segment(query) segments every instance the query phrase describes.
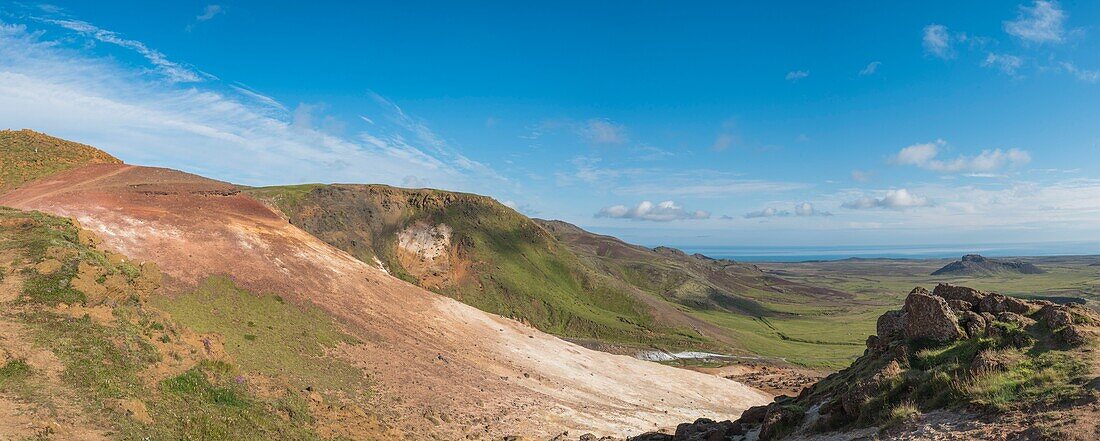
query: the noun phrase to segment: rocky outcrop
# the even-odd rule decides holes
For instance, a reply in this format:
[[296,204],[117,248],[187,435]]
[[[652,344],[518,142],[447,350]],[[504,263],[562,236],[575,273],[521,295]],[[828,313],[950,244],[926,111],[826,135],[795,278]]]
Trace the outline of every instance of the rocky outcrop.
[[[850,439],[845,431],[896,422],[893,415],[902,405],[915,406],[924,411],[971,405],[981,399],[967,396],[967,381],[1006,371],[1026,377],[1035,373],[1018,370],[1039,354],[1061,349],[1067,357],[1087,357],[1078,346],[1095,340],[1097,314],[1084,306],[1057,305],[1047,301],[1029,301],[941,283],[933,292],[917,287],[907,295],[903,309],[882,313],[876,324],[878,335],[868,337],[866,352],[848,367],[804,389],[795,397],[779,396],[771,405],[748,408],[738,420],[722,422],[702,420],[678,427],[675,435],[648,434],[637,440],[668,441],[693,440],[754,440],[818,438],[824,432],[835,432],[820,439]],[[909,429],[890,428],[892,435],[901,430],[919,430],[918,424]],[[1075,385],[1085,384],[1086,377],[1073,379]],[[1062,401],[1061,405],[1074,406],[1072,402]],[[903,439],[926,439],[907,436]],[[1041,402],[1032,400],[1028,406]]]
[[985,276],[1005,273],[1022,274],[1041,274],[1045,271],[1033,264],[1019,260],[1010,261],[991,259],[976,254],[964,255],[959,261],[953,262],[933,272],[933,276]]
[[938,342],[948,342],[964,337],[964,332],[959,328],[957,316],[942,297],[935,296],[928,294],[926,290],[921,289],[912,291],[905,300],[904,313],[904,319],[905,323],[904,332],[906,338],[912,340],[928,340]]

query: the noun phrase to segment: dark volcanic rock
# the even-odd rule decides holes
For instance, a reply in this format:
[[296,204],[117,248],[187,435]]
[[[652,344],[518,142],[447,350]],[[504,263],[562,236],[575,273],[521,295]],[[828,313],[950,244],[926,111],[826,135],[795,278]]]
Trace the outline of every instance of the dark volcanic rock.
[[906,338],[913,340],[927,340],[945,342],[956,340],[965,336],[964,332],[959,328],[957,317],[943,298],[926,294],[915,290],[906,298],[904,309],[906,315],[904,331]]
[[932,273],[935,276],[941,275],[960,276],[984,276],[1002,273],[1031,274],[1041,274],[1045,272],[1040,268],[1030,263],[1017,260],[1009,261],[990,259],[974,254],[963,256],[961,260],[953,262]]

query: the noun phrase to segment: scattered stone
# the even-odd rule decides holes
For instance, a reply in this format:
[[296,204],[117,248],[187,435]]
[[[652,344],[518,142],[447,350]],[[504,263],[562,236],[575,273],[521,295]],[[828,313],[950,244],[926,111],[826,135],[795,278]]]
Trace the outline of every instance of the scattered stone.
[[981,374],[990,372],[1007,370],[1010,366],[1016,362],[1016,359],[1007,353],[990,350],[985,350],[978,353],[971,362],[969,369],[972,374]]
[[914,289],[905,300],[905,325],[904,329],[906,338],[912,340],[919,340],[923,339],[941,342],[947,342],[957,340],[965,335],[958,325],[957,317],[942,297],[926,294],[926,290],[921,289],[922,293]]
[[672,439],[676,441],[700,441],[723,440],[730,436],[743,434],[740,423],[736,423],[729,421],[716,422],[712,420],[704,418],[700,418],[693,423],[685,423],[678,425],[675,434]]

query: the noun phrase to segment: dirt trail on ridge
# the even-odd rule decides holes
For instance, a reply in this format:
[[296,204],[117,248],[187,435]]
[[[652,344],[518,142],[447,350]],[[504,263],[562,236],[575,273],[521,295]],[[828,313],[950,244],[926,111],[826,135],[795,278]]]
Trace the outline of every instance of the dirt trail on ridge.
[[62,173],[0,196],[0,204],[74,218],[103,239],[106,245],[138,260],[154,261],[166,275],[168,293],[189,289],[210,275],[226,275],[253,292],[276,293],[297,304],[313,303],[339,319],[364,344],[344,347],[341,354],[363,368],[375,382],[386,418],[418,438],[431,434],[446,439],[465,437],[480,439],[514,434],[542,438],[563,432],[626,436],[700,417],[732,419],[747,407],[771,401],[765,394],[730,380],[615,355],[591,351],[507,319],[492,315],[401,281],[326,244],[285,221],[261,203],[237,192],[235,186],[172,170],[120,165],[92,165]]

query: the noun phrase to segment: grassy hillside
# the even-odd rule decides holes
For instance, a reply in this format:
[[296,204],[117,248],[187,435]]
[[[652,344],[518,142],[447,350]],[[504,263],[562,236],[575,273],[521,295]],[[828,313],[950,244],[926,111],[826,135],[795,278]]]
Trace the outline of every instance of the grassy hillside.
[[[532,220],[485,196],[424,189],[410,190],[378,185],[303,185],[251,189],[249,193],[278,207],[294,224],[371,265],[380,263],[389,273],[490,312],[525,321],[542,330],[564,336],[627,344],[650,344],[665,347],[699,347],[711,344],[696,332],[656,321],[647,307],[619,283],[592,270]],[[451,233],[441,257],[430,263],[419,260],[397,242],[399,234],[412,228],[439,235],[434,226],[445,225]]]
[[[153,265],[138,263],[99,247],[96,239],[66,219],[0,207],[0,349],[0,430],[10,439],[326,439],[354,433],[387,436],[363,408],[371,393],[362,371],[324,352],[339,343],[357,344],[324,314],[284,304],[280,299],[243,292],[224,279],[209,279],[196,292],[173,298],[158,296],[159,273]],[[328,403],[337,403],[344,414],[334,417]]]
[[90,146],[64,140],[40,133],[25,129],[16,131],[12,130],[0,130],[0,194],[8,191],[24,183],[62,171],[93,163],[121,163],[121,161],[102,151]]
[[[533,220],[484,196],[425,189],[411,190],[378,185],[309,185],[256,188],[248,192],[278,208],[296,225],[365,262],[381,266],[394,275],[488,311],[526,321],[542,330],[600,346],[655,347],[671,350],[702,349],[725,353],[756,354],[813,366],[843,366],[860,353],[862,337],[839,325],[852,315],[874,315],[886,307],[866,304],[840,291],[820,289],[765,274],[752,265],[688,255],[669,248],[650,249],[627,244],[613,238],[591,234],[566,223]],[[432,259],[409,257],[410,230],[420,232],[419,239],[439,246]]]
[[861,353],[865,331],[848,327],[846,323],[871,321],[889,305],[872,298],[857,297],[845,292],[791,281],[765,273],[754,265],[696,255],[689,255],[675,249],[663,247],[652,249],[629,244],[613,237],[594,234],[560,221],[538,221],[590,265],[652,296],[672,304],[684,312],[709,324],[719,333],[717,338],[734,347],[756,354],[812,366],[838,367],[846,365]]

